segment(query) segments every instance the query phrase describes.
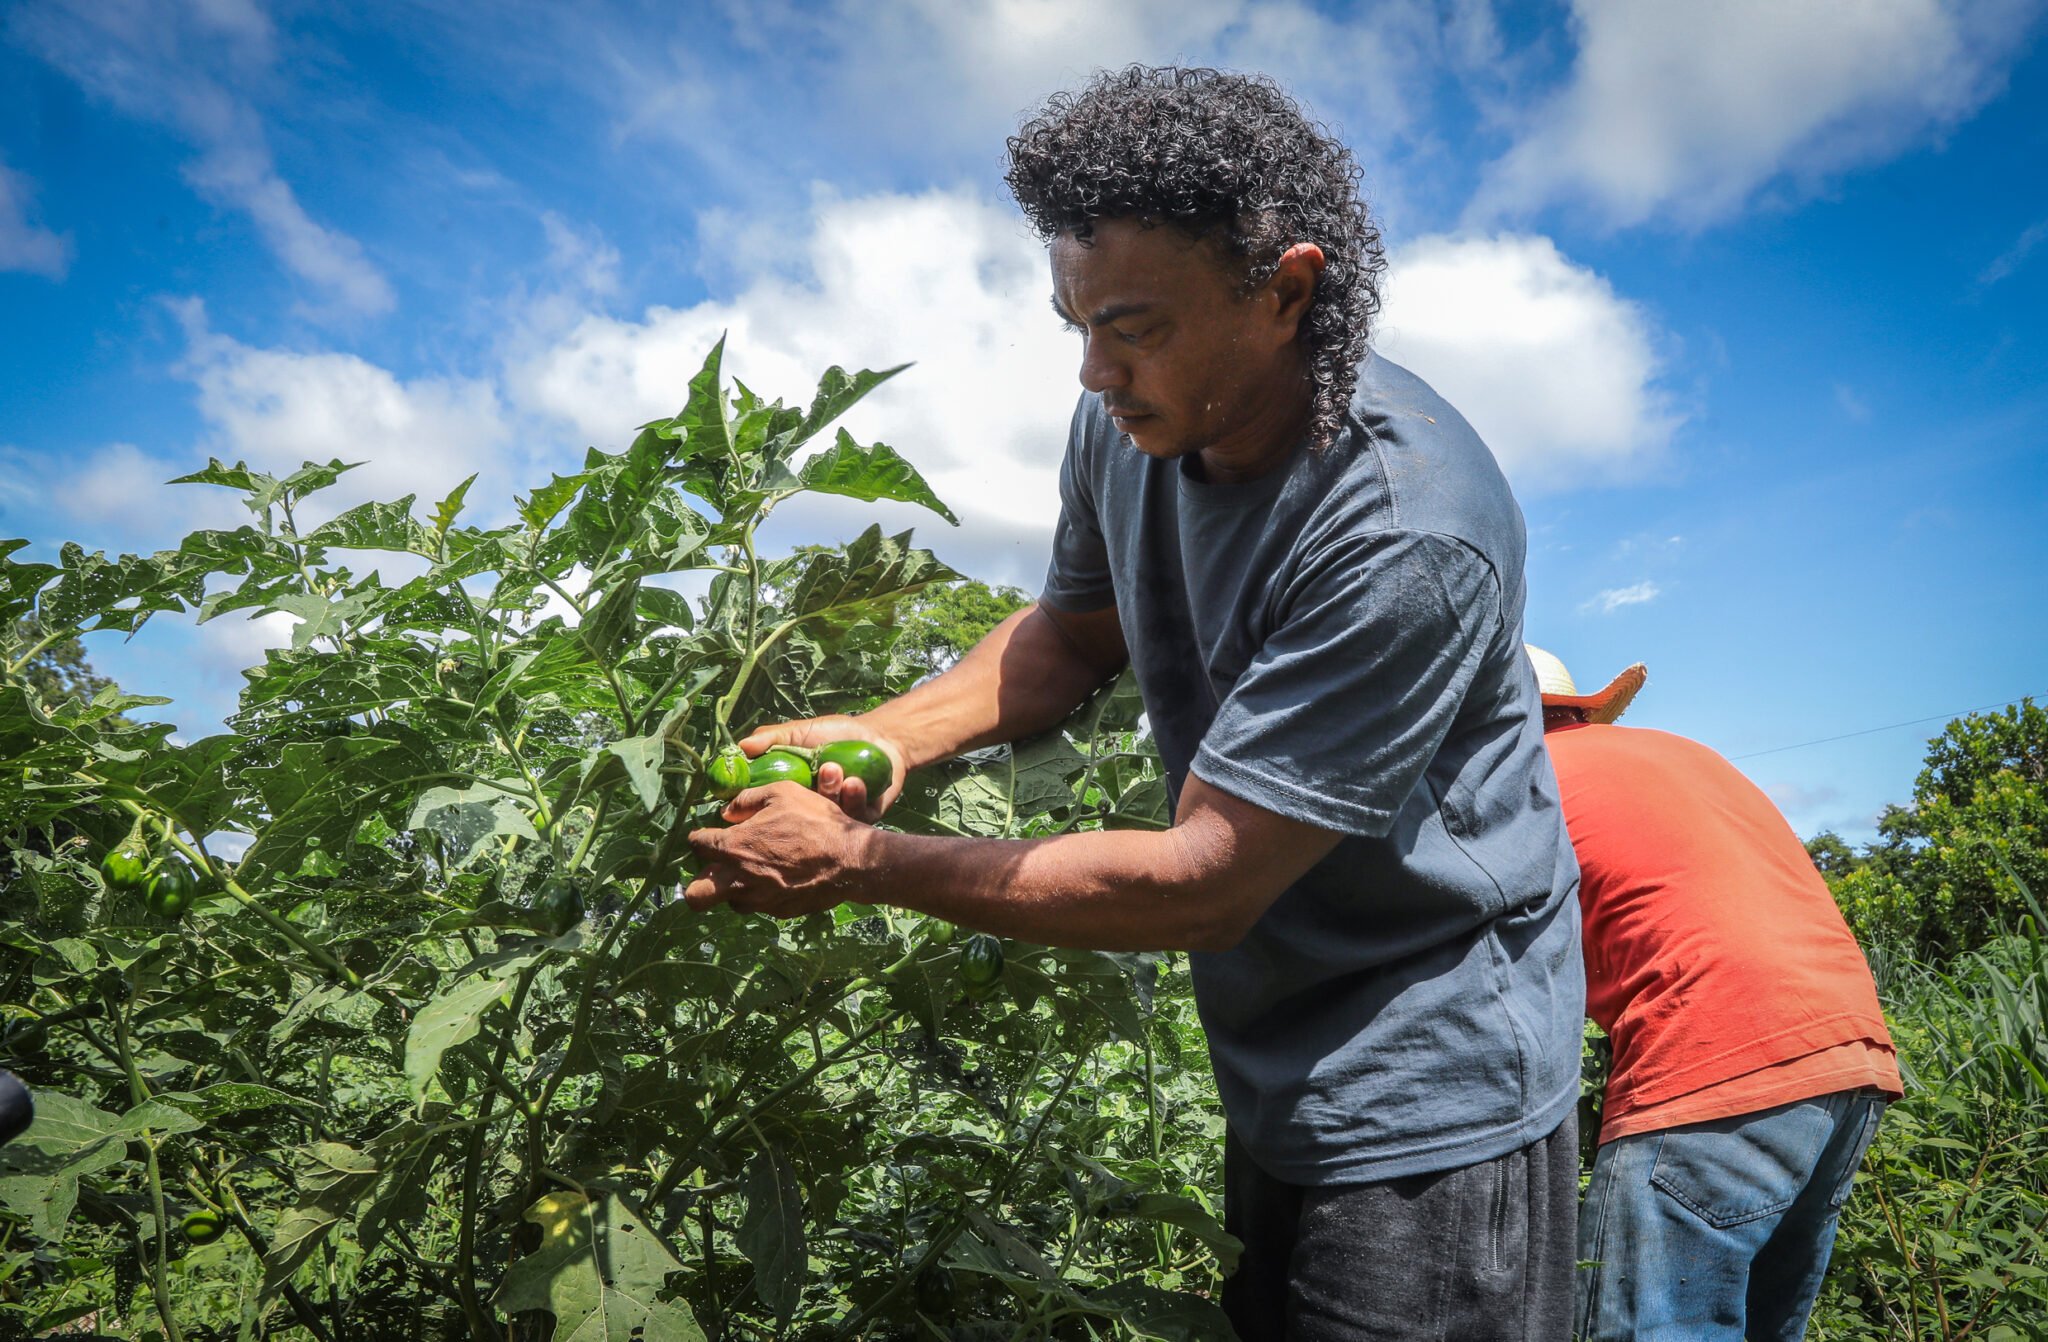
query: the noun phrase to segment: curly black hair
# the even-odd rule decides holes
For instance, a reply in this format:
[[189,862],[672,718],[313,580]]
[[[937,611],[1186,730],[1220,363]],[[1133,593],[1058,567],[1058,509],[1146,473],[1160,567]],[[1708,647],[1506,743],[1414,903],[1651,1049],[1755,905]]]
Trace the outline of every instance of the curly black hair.
[[1007,185],[1034,229],[1045,242],[1067,232],[1085,241],[1097,219],[1134,218],[1147,225],[1172,224],[1195,238],[1216,238],[1240,270],[1243,291],[1250,294],[1273,275],[1281,255],[1294,243],[1315,242],[1326,258],[1300,337],[1315,389],[1310,430],[1313,445],[1325,448],[1339,433],[1380,302],[1379,282],[1386,265],[1380,233],[1359,194],[1360,169],[1350,151],[1271,79],[1204,68],[1132,66],[1099,74],[1080,90],[1054,94],[1008,141]]

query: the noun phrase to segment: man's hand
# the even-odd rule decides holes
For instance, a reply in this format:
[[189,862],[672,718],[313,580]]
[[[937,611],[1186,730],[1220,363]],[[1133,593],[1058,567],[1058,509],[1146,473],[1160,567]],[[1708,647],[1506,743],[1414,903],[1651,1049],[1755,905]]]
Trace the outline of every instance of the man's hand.
[[696,830],[688,838],[705,865],[683,895],[692,908],[705,909],[724,902],[743,912],[763,912],[786,918],[822,911],[857,895],[855,878],[865,871],[865,849],[876,833],[822,795],[786,781],[744,791],[730,802],[723,813],[730,828]]
[[758,727],[737,743],[752,758],[778,745],[814,748],[839,740],[865,740],[885,752],[893,767],[893,781],[881,798],[870,797],[862,779],[846,777],[837,764],[822,765],[814,781],[818,793],[836,802],[849,818],[873,824],[902,792],[907,770],[905,753],[900,746],[860,719],[844,714]]

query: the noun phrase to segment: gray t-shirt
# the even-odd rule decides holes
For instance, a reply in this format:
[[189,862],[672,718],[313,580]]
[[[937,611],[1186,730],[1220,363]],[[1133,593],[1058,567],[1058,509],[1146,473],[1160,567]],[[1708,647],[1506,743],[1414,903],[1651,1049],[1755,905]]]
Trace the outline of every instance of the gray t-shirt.
[[1061,477],[1063,507],[1042,600],[1063,611],[1117,608],[1151,725],[1176,798],[1190,768],[1211,785],[1272,811],[1345,834],[1333,852],[1279,898],[1235,949],[1191,956],[1195,988],[1228,1121],[1257,1163],[1275,1177],[1302,1185],[1376,1181],[1490,1160],[1551,1133],[1577,1101],[1584,992],[1576,895],[1578,876],[1542,737],[1540,697],[1522,647],[1525,537],[1520,512],[1492,456],[1463,418],[1414,375],[1374,354],[1364,363],[1345,432],[1321,453],[1299,448],[1284,466],[1246,484],[1209,484],[1131,447],[1089,393],[1077,407]]

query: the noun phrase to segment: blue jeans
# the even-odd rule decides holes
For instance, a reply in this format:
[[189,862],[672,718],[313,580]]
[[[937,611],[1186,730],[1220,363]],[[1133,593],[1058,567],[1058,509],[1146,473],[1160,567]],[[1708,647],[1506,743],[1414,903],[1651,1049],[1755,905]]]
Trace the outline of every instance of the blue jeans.
[[1886,1104],[1884,1097],[1861,1090],[1821,1096],[1741,1116],[1619,1138],[1600,1147],[1579,1221],[1579,1258],[1593,1265],[1579,1269],[1577,1336],[1584,1342],[1705,1342],[1710,1339],[1795,1342],[1801,1337],[1830,1259],[1839,1214]]

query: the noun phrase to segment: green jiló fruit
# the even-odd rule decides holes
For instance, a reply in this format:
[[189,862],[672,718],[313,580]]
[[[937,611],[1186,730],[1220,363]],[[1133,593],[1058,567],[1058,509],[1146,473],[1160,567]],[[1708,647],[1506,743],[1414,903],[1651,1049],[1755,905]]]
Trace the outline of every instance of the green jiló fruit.
[[970,989],[986,988],[994,984],[1002,975],[1004,967],[1004,954],[1001,940],[984,933],[977,933],[970,937],[963,948],[960,969],[961,977]]
[[203,1245],[217,1240],[226,1230],[226,1222],[219,1213],[209,1209],[199,1209],[186,1214],[181,1221],[181,1229],[187,1239],[194,1244]]
[[132,840],[127,840],[106,854],[101,863],[101,873],[110,887],[117,890],[136,890],[143,886],[147,874],[148,856],[146,848]]
[[751,773],[751,761],[737,745],[724,747],[708,764],[706,770],[706,781],[710,793],[719,799],[728,801],[749,785]]
[[749,787],[759,787],[782,781],[791,781],[806,789],[812,786],[814,775],[810,764],[801,756],[779,747],[774,748],[751,760],[749,770]]
[[534,899],[534,909],[556,935],[564,934],[581,922],[585,914],[584,902],[578,889],[572,882],[557,876],[547,881]]
[[827,763],[839,765],[847,778],[859,778],[865,785],[870,802],[878,802],[894,780],[893,763],[885,752],[870,742],[859,740],[845,740],[832,742],[818,748],[813,761],[820,771]]
[[189,865],[179,858],[169,858],[147,876],[145,887],[145,903],[152,914],[173,921],[180,919],[198,893],[199,883],[197,875]]

